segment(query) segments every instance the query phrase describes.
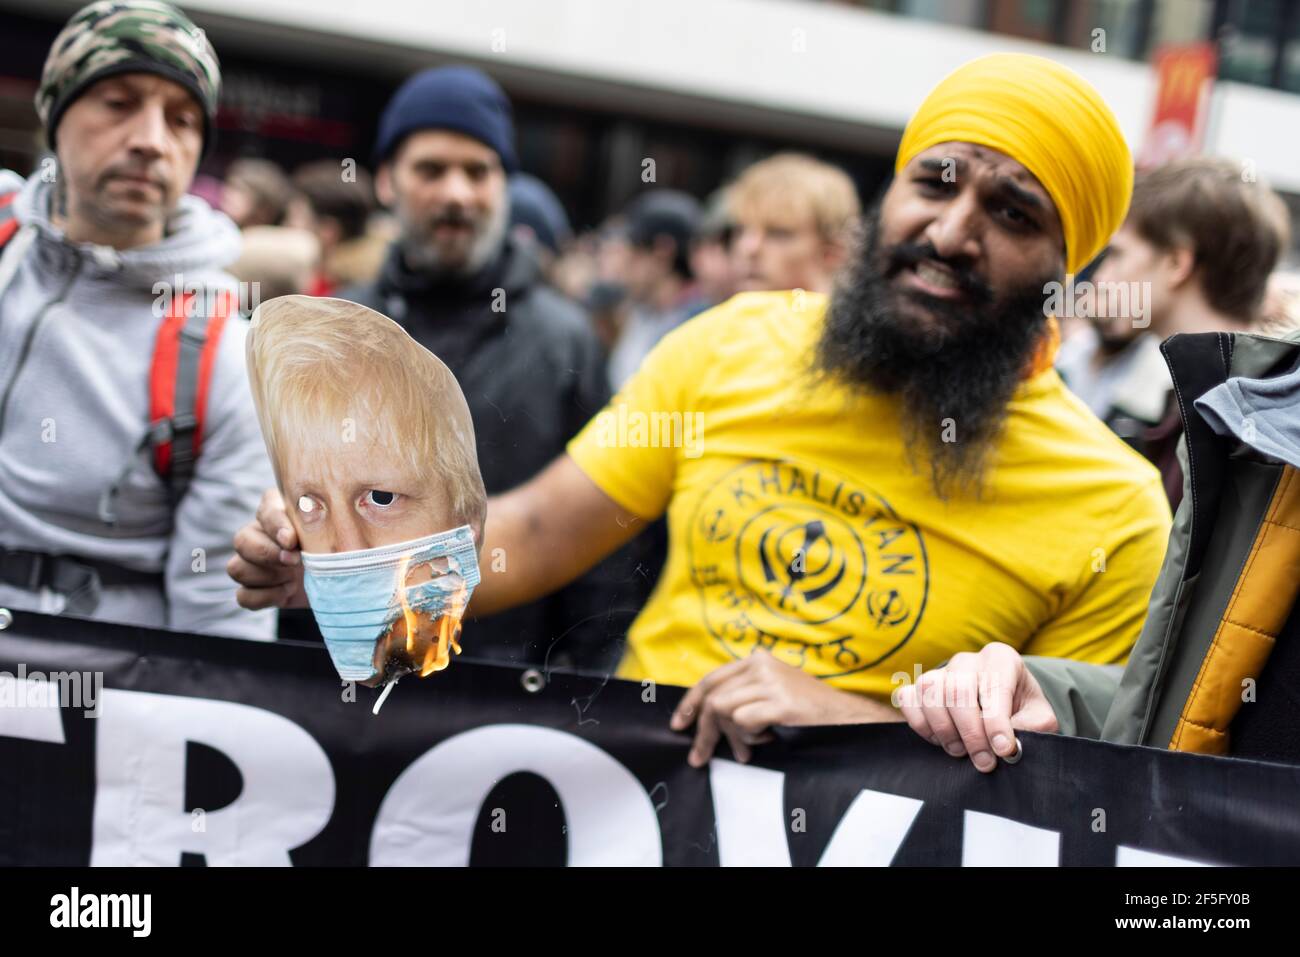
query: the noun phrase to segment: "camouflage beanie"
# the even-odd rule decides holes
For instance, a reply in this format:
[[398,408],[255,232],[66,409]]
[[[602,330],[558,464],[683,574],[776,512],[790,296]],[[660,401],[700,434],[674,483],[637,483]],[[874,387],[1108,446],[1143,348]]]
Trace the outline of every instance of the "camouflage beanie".
[[220,86],[220,69],[217,56],[206,35],[176,8],[160,0],[97,0],[74,14],[52,44],[35,98],[35,105],[51,148],[55,147],[55,132],[63,113],[71,103],[94,83],[109,76],[138,72],[154,73],[178,83],[191,92],[203,109],[205,120],[205,152],[210,145]]

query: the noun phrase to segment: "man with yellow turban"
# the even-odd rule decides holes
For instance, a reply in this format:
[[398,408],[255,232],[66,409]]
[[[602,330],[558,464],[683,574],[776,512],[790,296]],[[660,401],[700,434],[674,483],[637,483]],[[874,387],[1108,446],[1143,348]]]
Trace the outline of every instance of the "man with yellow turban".
[[[1055,326],[1045,306],[1050,288],[1093,258],[1123,219],[1131,187],[1131,159],[1113,115],[1084,79],[1043,58],[1015,55],[984,58],[955,71],[931,93],[904,133],[894,179],[867,221],[862,248],[832,298],[794,291],[743,293],[668,334],[617,396],[543,473],[515,491],[489,500],[484,554],[508,555],[507,571],[487,574],[469,609],[480,616],[539,596],[566,583],[665,513],[670,531],[669,555],[655,591],[630,631],[618,676],[644,683],[693,685],[673,714],[673,729],[696,727],[690,762],[706,763],[722,736],[743,762],[774,726],[900,720],[890,694],[910,678],[960,653],[1002,641],[1025,653],[1122,664],[1139,631],[1171,522],[1158,474],[1069,394],[1051,366]],[[279,603],[299,593],[295,538],[275,492],[241,536],[231,571],[249,608]]]

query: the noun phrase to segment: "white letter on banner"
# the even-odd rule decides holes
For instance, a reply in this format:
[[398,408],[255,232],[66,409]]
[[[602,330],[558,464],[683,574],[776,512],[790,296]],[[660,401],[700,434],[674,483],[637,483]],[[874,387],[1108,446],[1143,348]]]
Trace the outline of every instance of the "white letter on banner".
[[[262,708],[224,701],[110,689],[103,692],[104,703],[97,724],[96,786],[91,863],[96,866],[178,865],[182,851],[203,854],[209,866],[290,866],[289,851],[309,841],[326,825],[334,807],[335,784],[330,762],[317,741],[296,723]],[[218,749],[236,765],[244,782],[239,798],[224,808],[205,811],[205,828],[196,832],[184,804],[186,743],[192,741]]]
[[783,813],[784,773],[716,758],[710,761],[710,785],[713,797],[720,866],[764,866],[789,867],[791,863]]
[[[723,759],[710,761],[710,784],[713,796],[720,865],[725,866],[791,866],[783,813],[784,773],[746,765]],[[863,788],[846,811],[818,861],[818,866],[889,866],[924,803],[919,800]]]
[[601,749],[573,734],[549,728],[518,724],[496,724],[472,729],[442,741],[411,764],[395,781],[382,802],[372,833],[369,862],[373,866],[466,866],[469,861],[473,831],[484,799],[495,785],[514,772],[530,772],[545,778],[559,795],[567,822],[569,866],[659,866],[662,862],[662,842],[654,806],[642,785],[623,765]]
[[1152,866],[1203,867],[1218,866],[1209,863],[1157,852],[1121,845],[1117,848],[1116,861],[1116,867],[1148,867]]
[[864,789],[856,797],[834,832],[817,866],[889,866],[901,846],[924,803],[920,800],[887,793]]
[[65,743],[62,715],[59,705],[57,684],[51,681],[15,677],[7,673],[0,674],[0,735],[58,744]]
[[964,818],[962,867],[999,866],[1037,866],[1054,867],[1059,865],[1060,835],[1057,831],[1035,827],[999,816],[966,810]]

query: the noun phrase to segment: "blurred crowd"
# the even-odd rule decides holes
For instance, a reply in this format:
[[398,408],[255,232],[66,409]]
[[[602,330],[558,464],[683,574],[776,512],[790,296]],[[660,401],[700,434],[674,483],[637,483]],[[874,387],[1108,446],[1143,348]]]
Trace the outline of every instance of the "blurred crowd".
[[[429,214],[451,221],[437,223],[431,233],[437,242],[463,224],[468,242],[492,239],[484,267],[495,261],[509,242],[536,263],[541,281],[580,308],[607,355],[607,376],[613,389],[625,382],[660,338],[684,321],[742,291],[792,289],[830,293],[836,272],[852,249],[861,208],[855,185],[843,170],[803,153],[786,151],[755,163],[703,200],[678,190],[648,186],[631,202],[594,229],[575,234],[563,204],[542,179],[519,170],[506,177],[501,188],[475,189],[449,169],[430,193],[428,209],[416,208],[410,194],[392,191],[389,203],[379,203],[370,171],[345,158],[319,159],[288,172],[270,160],[249,158],[233,160],[222,179],[197,183],[194,189],[231,218],[243,233],[243,252],[230,271],[243,283],[257,283],[259,301],[290,294],[337,296],[377,280],[389,247],[402,236],[402,224]],[[503,213],[509,231],[492,238],[488,231]],[[452,166],[446,157],[434,156],[432,162]]]

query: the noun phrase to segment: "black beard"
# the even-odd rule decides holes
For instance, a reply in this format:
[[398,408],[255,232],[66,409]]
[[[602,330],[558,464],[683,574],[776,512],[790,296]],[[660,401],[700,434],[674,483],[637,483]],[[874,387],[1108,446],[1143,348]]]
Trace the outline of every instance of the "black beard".
[[[814,363],[815,372],[863,393],[897,395],[901,401],[904,444],[915,469],[917,446],[926,453],[936,494],[945,501],[954,490],[979,495],[991,453],[1004,425],[1008,403],[1024,376],[1045,325],[1044,286],[1057,276],[1047,276],[997,297],[965,258],[942,259],[928,242],[880,248],[880,204],[868,212],[859,254],[843,275],[829,304]],[[890,281],[906,268],[929,259],[951,268],[967,300],[958,304],[891,287]],[[927,324],[900,308],[905,300],[921,306],[933,317]]]

